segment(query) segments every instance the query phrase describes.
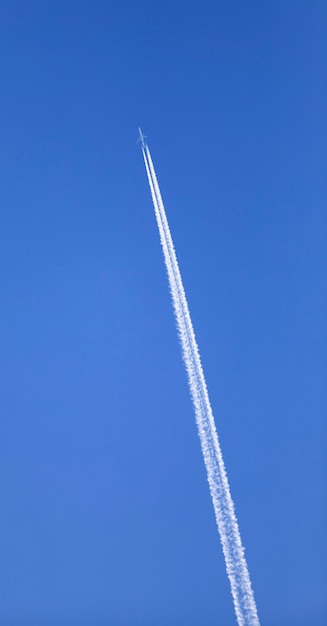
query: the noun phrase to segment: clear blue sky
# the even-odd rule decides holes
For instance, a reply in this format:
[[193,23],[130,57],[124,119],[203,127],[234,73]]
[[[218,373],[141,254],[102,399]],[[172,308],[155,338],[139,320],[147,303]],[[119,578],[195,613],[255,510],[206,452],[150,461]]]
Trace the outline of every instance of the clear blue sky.
[[263,626],[323,626],[327,623],[326,464],[326,252],[326,3],[318,0],[298,1],[109,2],[104,0],[3,0],[0,7],[1,127],[0,154],[1,168],[0,483],[1,497],[0,540],[0,622],[4,626],[234,626],[235,619],[178,343],[150,196],[139,146],[135,146],[138,124],[146,132],[157,170],[190,304],[258,606]]

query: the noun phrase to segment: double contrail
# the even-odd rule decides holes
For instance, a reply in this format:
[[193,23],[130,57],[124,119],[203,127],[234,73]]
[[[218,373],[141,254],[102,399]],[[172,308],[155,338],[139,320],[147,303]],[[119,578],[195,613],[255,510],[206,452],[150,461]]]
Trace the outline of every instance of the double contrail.
[[237,619],[239,626],[260,626],[250,579],[227,477],[211,407],[204,375],[177,259],[151,155],[144,137],[140,131],[142,150],[163,252],[182,350],[183,358],[187,372],[191,396],[195,411],[197,425],[216,519],[221,541]]

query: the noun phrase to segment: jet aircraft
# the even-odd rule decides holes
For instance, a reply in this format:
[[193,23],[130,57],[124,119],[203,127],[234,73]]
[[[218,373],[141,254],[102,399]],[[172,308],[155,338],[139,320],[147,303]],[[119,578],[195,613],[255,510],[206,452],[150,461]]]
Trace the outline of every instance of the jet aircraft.
[[137,143],[141,142],[142,146],[142,148],[145,148],[146,144],[145,140],[146,138],[146,137],[142,132],[140,127],[138,127],[139,135],[139,137]]

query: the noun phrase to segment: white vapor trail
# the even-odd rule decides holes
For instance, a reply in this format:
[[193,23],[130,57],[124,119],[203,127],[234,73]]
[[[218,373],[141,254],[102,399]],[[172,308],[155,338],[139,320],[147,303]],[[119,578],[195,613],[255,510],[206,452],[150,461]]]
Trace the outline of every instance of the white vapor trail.
[[260,626],[250,579],[227,477],[201,362],[177,259],[157,179],[149,149],[143,138],[142,143],[142,150],[156,217],[169,283],[185,367],[187,372],[191,396],[193,402],[200,441],[205,464],[207,471],[208,481],[223,551],[234,604],[237,621],[239,626]]

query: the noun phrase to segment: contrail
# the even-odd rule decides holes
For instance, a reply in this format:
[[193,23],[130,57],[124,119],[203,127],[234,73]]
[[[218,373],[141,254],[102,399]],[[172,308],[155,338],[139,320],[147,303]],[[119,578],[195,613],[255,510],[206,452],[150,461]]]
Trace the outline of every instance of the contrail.
[[164,257],[183,356],[188,378],[204,460],[207,471],[208,481],[225,560],[227,572],[230,584],[238,626],[260,626],[250,579],[227,477],[201,362],[177,259],[150,151],[139,128],[143,155]]

